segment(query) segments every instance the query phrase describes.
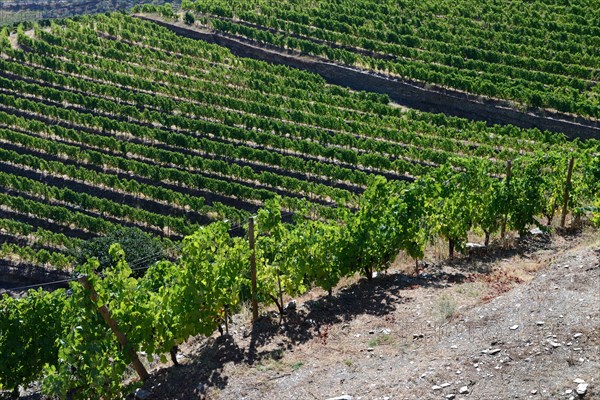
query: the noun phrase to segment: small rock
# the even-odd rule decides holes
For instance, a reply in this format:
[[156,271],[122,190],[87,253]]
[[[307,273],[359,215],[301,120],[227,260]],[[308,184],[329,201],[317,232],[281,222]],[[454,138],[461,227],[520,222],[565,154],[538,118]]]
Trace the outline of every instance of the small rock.
[[451,385],[450,383],[443,383],[439,386],[442,388],[443,388],[447,387]]
[[372,347],[368,347],[367,350],[369,352],[373,352],[374,350],[374,348]]
[[204,384],[203,383],[199,383],[194,391],[199,394],[204,394],[206,392],[206,388]]
[[568,395],[572,394],[573,390],[571,389],[567,389],[566,391],[565,389],[565,394]]
[[493,349],[488,351],[489,356],[490,355],[493,355],[498,353],[502,350],[498,348],[497,349]]
[[576,391],[576,393],[581,396],[585,395],[585,394],[587,390],[588,384],[586,383],[581,383],[577,386]]
[[534,389],[533,391],[532,389],[530,393],[533,395],[537,394],[537,390]]
[[287,304],[286,309],[289,311],[296,310],[297,308],[297,304],[296,300],[292,300]]
[[466,244],[466,247],[467,251],[471,252],[475,252],[480,251],[486,247],[485,245],[478,243],[472,243],[470,242]]
[[447,396],[446,394],[446,399],[451,400],[455,399],[456,395],[454,394],[448,394]]
[[460,394],[468,394],[469,392],[469,390],[467,386],[464,386],[460,388],[459,391]]
[[142,400],[146,400],[151,398],[151,392],[145,390],[140,388],[137,388],[134,394],[136,399]]
[[432,386],[431,389],[435,391],[443,389],[441,388],[443,387],[436,385]]
[[539,326],[541,326],[545,324],[545,322],[543,321],[538,321],[535,323]]
[[344,395],[340,396],[326,399],[327,400],[352,400],[352,396],[348,395]]
[[386,328],[385,328],[381,330],[381,333],[385,335],[389,335],[391,332],[391,330]]
[[548,341],[548,342],[553,348],[557,348],[563,346],[559,343],[554,341]]
[[376,332],[374,330],[370,330],[369,333],[369,334],[373,334]]
[[585,381],[583,379],[579,378],[576,379],[575,378],[573,382],[579,384],[585,383]]
[[457,345],[453,345],[449,347],[452,349],[456,349],[459,347]]
[[584,334],[580,333],[575,333],[573,336],[573,338],[577,339],[578,338],[582,336]]
[[514,325],[509,328],[511,330],[517,330],[519,327],[519,325]]
[[544,234],[542,230],[539,228],[534,228],[530,230],[530,234],[535,236],[538,235],[542,235]]

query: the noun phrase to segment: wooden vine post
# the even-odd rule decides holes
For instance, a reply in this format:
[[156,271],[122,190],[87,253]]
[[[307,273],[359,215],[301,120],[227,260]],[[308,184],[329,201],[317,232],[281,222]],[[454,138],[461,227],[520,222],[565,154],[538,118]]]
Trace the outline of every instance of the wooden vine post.
[[255,244],[254,221],[254,217],[251,217],[249,221],[249,226],[248,233],[249,237],[250,257],[251,279],[252,303],[252,321],[255,322],[258,320],[258,310],[257,287],[257,278],[256,263]]
[[[102,305],[98,309],[99,314],[101,315],[106,323],[111,329],[128,357],[132,359],[132,364],[138,375],[142,381],[146,381],[150,377],[144,366],[139,359],[137,354],[131,346],[129,346],[126,336],[119,330],[116,321],[111,318],[110,313],[106,305]],[[79,278],[79,282],[89,291],[89,296],[93,303],[96,304],[98,300],[98,295],[97,293],[89,281],[88,276],[83,275]]]
[[[506,170],[505,184],[507,189],[510,183],[512,170],[512,162],[513,161],[509,160],[507,161]],[[507,222],[507,217],[509,217],[505,214],[504,214],[501,226],[500,239],[503,240],[505,239]]]
[[568,170],[565,188],[564,194],[564,198],[562,214],[561,219],[561,225],[560,223],[561,228],[564,228],[566,223],[566,218],[568,210],[568,207],[570,199],[570,191],[575,158],[573,156],[569,162]]

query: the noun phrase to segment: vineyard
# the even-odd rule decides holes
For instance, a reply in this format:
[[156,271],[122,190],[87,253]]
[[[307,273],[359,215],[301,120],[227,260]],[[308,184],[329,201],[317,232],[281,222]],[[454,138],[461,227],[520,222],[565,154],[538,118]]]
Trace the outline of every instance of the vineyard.
[[594,1],[584,1],[574,4],[552,1],[479,1],[465,0],[457,2],[441,1],[313,1],[299,0],[293,1],[247,0],[186,0],[181,6],[198,14],[198,21],[221,32],[246,38],[265,44],[298,51],[347,65],[494,98],[507,99],[526,106],[549,109],[596,118],[600,117],[600,89],[598,85],[600,61],[600,41],[599,10]]
[[[420,262],[428,243],[436,237],[447,241],[450,255],[465,248],[470,231],[481,232],[486,244],[511,230],[524,236],[534,225],[546,230],[559,216],[577,221],[596,218],[600,185],[599,141],[568,141],[563,135],[482,123],[395,107],[385,96],[328,85],[320,76],[255,60],[239,58],[219,46],[177,36],[165,28],[120,13],[82,17],[0,31],[0,263],[16,268],[32,267],[83,274],[88,280],[71,279],[70,290],[32,291],[20,301],[4,294],[0,306],[0,389],[15,390],[41,378],[44,392],[62,398],[119,398],[126,388],[123,378],[136,352],[144,352],[148,358],[163,357],[191,336],[211,334],[252,295],[250,259],[256,260],[256,299],[261,305],[275,304],[283,315],[284,296],[294,296],[316,286],[331,292],[341,277],[359,273],[371,280],[375,272],[386,269],[400,251]],[[136,227],[156,238],[168,249],[168,259],[142,269],[137,262],[127,262],[120,246],[110,247],[114,266],[100,271],[97,259],[78,266],[76,252],[88,240],[109,234],[123,227]],[[130,344],[120,346],[96,309],[105,305]],[[589,77],[584,62],[580,74]],[[82,283],[94,288],[96,298]]]

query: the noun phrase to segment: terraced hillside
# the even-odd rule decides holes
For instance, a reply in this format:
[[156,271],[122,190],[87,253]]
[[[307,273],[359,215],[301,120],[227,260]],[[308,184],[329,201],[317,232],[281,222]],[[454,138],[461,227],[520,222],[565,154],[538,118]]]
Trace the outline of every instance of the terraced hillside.
[[577,114],[594,119],[600,118],[600,52],[600,9],[595,1],[564,2],[558,1],[433,1],[386,1],[364,0],[313,1],[301,0],[276,1],[268,0],[184,0],[181,7],[197,12],[199,22],[221,32],[267,44],[325,58],[340,63],[411,80],[490,97],[510,100],[522,105]]
[[535,151],[560,156],[558,180],[564,183],[567,155],[580,155],[575,174],[580,183],[593,179],[587,167],[594,142],[568,142],[563,136],[512,127],[488,127],[482,123],[405,110],[390,105],[384,96],[354,92],[326,84],[319,76],[248,59],[235,58],[224,48],[177,36],[163,28],[119,13],[61,21],[30,31],[2,32],[0,67],[0,197],[3,237],[2,259],[10,263],[29,263],[66,268],[74,261],[67,250],[79,246],[81,240],[105,234],[119,226],[135,226],[168,240],[177,240],[211,221],[227,219],[233,224],[242,223],[269,199],[280,196],[284,210],[331,218],[347,207],[356,209],[359,196],[375,174],[392,179],[412,180],[453,159],[481,159],[491,174],[503,175],[507,161]]
[[[372,283],[377,271],[387,270],[400,252],[413,260],[417,274],[430,244],[446,241],[449,259],[475,234],[487,246],[498,232],[505,245],[507,229],[527,238],[533,225],[545,230],[561,216],[561,225],[589,217],[593,224],[600,224],[600,161],[598,140],[568,141],[564,135],[488,124],[409,110],[378,94],[359,92],[328,84],[319,75],[233,55],[224,47],[178,36],[167,28],[117,12],[0,31],[0,282],[6,268],[23,275],[32,270],[63,271],[70,290],[35,290],[23,295],[21,286],[0,297],[0,394],[16,396],[30,384],[52,398],[123,398],[150,377],[142,362],[177,361],[178,346],[192,337],[214,333],[251,298],[253,320],[259,322],[259,308],[276,304],[282,325],[286,311],[284,296],[297,296],[317,286],[332,294],[341,279],[361,274]],[[151,235],[131,234],[150,240],[133,251],[114,245],[111,235],[124,226],[139,228]],[[97,243],[86,239],[107,236],[106,263],[85,257],[73,272],[78,249]],[[251,331],[251,343],[264,340],[260,329]],[[129,374],[132,363],[140,382]]]

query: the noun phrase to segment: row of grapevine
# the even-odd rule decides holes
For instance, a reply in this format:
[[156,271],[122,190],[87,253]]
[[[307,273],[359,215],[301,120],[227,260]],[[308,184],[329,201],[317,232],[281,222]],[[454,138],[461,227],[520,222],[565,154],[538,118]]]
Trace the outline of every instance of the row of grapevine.
[[[227,219],[237,225],[277,195],[285,211],[338,220],[359,206],[358,197],[377,174],[391,179],[412,180],[459,156],[465,164],[471,158],[481,159],[490,174],[501,178],[507,161],[535,152],[567,151],[578,156],[574,192],[580,199],[578,205],[587,204],[591,194],[584,190],[589,175],[585,166],[592,160],[597,142],[568,143],[563,135],[511,127],[492,127],[451,117],[402,110],[388,105],[385,96],[353,92],[327,84],[317,75],[237,57],[217,46],[179,37],[165,29],[120,13],[53,22],[25,33],[23,27],[0,31],[0,160],[2,171],[4,215],[20,218],[35,227],[62,231],[69,239],[99,236],[121,225],[137,226],[158,236],[176,239],[211,221]],[[33,242],[33,250],[63,251],[68,257],[67,247],[49,248]],[[18,233],[9,231],[3,240],[17,242]]]
[[[404,153],[397,153],[398,148],[395,149],[391,147],[389,143],[380,143],[374,142],[373,144],[369,143],[368,147],[363,151],[371,153],[374,151],[378,151],[385,155],[394,157],[394,154],[398,154],[402,155]],[[422,160],[433,159],[439,163],[442,163],[446,161],[448,156],[443,153],[440,154],[442,158],[436,155],[432,156],[432,152],[428,157],[427,152],[430,150],[420,150],[416,152],[413,151],[409,160]],[[337,150],[333,149],[333,150],[339,152],[333,157],[343,160],[352,161],[356,161],[356,156],[349,152],[345,152],[338,147],[341,145],[336,145],[338,146]],[[384,168],[389,165],[389,161],[380,159],[375,160],[371,160],[372,157],[368,157],[366,163],[367,166],[372,167],[374,164],[380,168]],[[253,141],[256,143],[265,144],[272,148],[274,143],[267,135],[261,135],[253,134],[258,138]],[[399,171],[408,169],[409,171],[414,170],[415,174],[413,175],[419,175],[420,170],[415,168],[419,165],[411,167],[409,163],[407,168],[406,162],[402,162],[399,166],[395,166],[395,169]],[[498,153],[497,150],[490,153],[490,149],[486,149],[482,146],[477,146],[477,150],[476,154],[489,157]],[[316,155],[331,158],[331,153],[324,152],[313,145],[313,148],[318,150],[312,150],[311,151],[317,151]],[[313,141],[317,140],[322,143],[327,140],[327,136],[319,135],[316,138],[312,132],[310,138]],[[514,151],[511,152],[504,149],[500,151],[500,157],[508,158],[512,155],[514,155]],[[341,143],[348,143],[348,139],[352,137],[340,137],[340,139],[335,139]],[[290,144],[289,140],[286,142],[280,142],[279,147],[289,148]],[[280,134],[289,137],[291,131],[283,130]],[[299,144],[304,143],[307,137],[303,135],[299,139]],[[254,130],[258,127],[254,125],[246,125],[246,129],[250,129]],[[114,112],[114,104],[107,109]],[[460,151],[455,148],[450,149],[455,153]],[[302,144],[302,149],[306,152],[306,145]],[[174,106],[168,106],[166,110],[171,110]],[[239,134],[236,133],[236,138],[241,137],[241,133]],[[201,128],[206,126],[204,125],[200,126],[197,125],[193,126]],[[44,95],[48,95],[48,91],[44,91]],[[466,145],[462,145],[463,149],[467,149]],[[173,122],[178,122],[176,121],[166,121],[166,123]],[[97,105],[97,101],[94,101],[93,105]],[[252,137],[248,137],[247,140],[252,140]],[[128,113],[127,109],[121,111]],[[323,121],[315,121],[319,124]],[[73,86],[70,82],[68,86]],[[152,123],[157,121],[148,121]],[[210,117],[214,119],[214,115]],[[63,98],[64,96],[58,96]],[[147,101],[143,104],[147,104]],[[139,115],[139,111],[138,113],[135,115]],[[159,122],[165,122],[164,120]],[[221,136],[223,134],[219,132]],[[430,146],[430,143],[426,144]],[[270,140],[266,142],[265,140]]]
[[[590,4],[582,6],[584,18],[574,13],[577,7],[566,6],[544,12],[544,18],[534,16],[545,5],[540,0],[532,3],[520,2],[517,9],[512,2],[504,1],[499,4],[491,1],[477,2],[466,0],[451,3],[435,1],[394,3],[369,0],[355,1],[319,2],[295,1],[282,4],[267,0],[243,1],[218,1],[196,0],[182,2],[182,8],[198,12],[200,21],[220,31],[284,48],[297,50],[346,64],[488,96],[516,100],[527,105],[546,108],[598,118],[600,114],[597,71],[600,61],[597,51],[599,28],[594,22],[594,7]],[[517,21],[498,21],[497,14],[505,15],[507,6]],[[540,20],[546,21],[552,17],[576,17],[576,21],[559,20],[538,26]],[[152,6],[140,9],[152,12]]]
[[15,237],[32,243],[39,244],[44,247],[48,247],[58,249],[75,249],[83,244],[83,241],[73,238],[68,237],[61,233],[57,233],[40,228],[36,228],[29,224],[11,219],[5,218],[0,218],[0,232],[8,234]]
[[3,243],[0,248],[0,259],[12,259],[16,264],[23,263],[30,266],[32,265],[47,269],[66,270],[72,269],[75,263],[75,259],[73,256],[65,255],[60,252],[47,251],[46,249],[36,250],[30,247],[15,244]]
[[[331,120],[327,121],[322,119],[316,119],[311,125],[316,126],[323,128],[328,128],[329,124],[335,124],[336,122]],[[200,89],[204,91],[209,89],[204,85],[198,87],[196,82],[184,81],[186,85],[181,85],[187,87],[192,87],[196,86],[199,90]],[[123,69],[123,66],[120,67],[114,63],[105,66],[104,70],[111,68],[111,70],[115,69],[116,70]],[[300,121],[293,121],[299,123],[305,122],[309,119],[314,118],[314,115],[307,115],[305,114]],[[126,69],[130,76],[133,74],[137,75],[140,73],[140,69]],[[410,136],[407,135],[399,137],[397,140],[401,140],[404,144],[408,139],[409,141]],[[355,133],[357,128],[352,128],[352,124],[348,127],[344,128],[345,130],[350,132]],[[211,105],[216,102],[218,98],[212,97],[206,99],[210,101]],[[175,98],[181,99],[181,96],[185,94],[179,91],[175,93],[177,97]],[[170,81],[164,83],[170,86],[175,86],[176,82]],[[363,128],[364,129],[368,128],[372,129],[376,128],[375,124],[371,124],[373,125],[368,125]],[[229,109],[233,108],[233,103],[226,103],[225,106]],[[432,143],[421,143],[421,146],[431,147]],[[116,57],[116,60],[120,60],[127,56],[123,52],[123,56]],[[262,104],[266,101],[264,96],[260,98],[260,104]],[[271,113],[275,112],[272,107],[268,110],[263,111],[265,112]],[[136,42],[134,43],[142,47],[145,44],[142,42]],[[148,102],[148,98],[140,98],[140,101]],[[161,91],[165,90],[161,87],[159,88],[154,87],[153,89]],[[237,109],[244,106],[239,103],[235,106]],[[392,123],[399,123],[398,119],[393,119],[395,120],[389,121]],[[74,59],[77,61],[78,68],[82,61],[78,59]],[[187,70],[188,74],[193,74],[194,70]],[[460,151],[460,149],[454,149],[450,148],[449,151]],[[78,36],[79,42],[85,39],[79,36]],[[302,103],[301,106],[306,109],[306,103]],[[110,41],[106,44],[103,43],[105,47],[110,45]],[[153,76],[154,79],[160,79],[158,76],[154,75]],[[54,68],[56,68],[56,64],[49,64]],[[141,87],[148,88],[147,84],[145,84]],[[219,87],[218,88],[219,91],[223,91],[223,88]],[[170,110],[174,107],[170,106],[166,110]],[[328,109],[328,114],[332,113],[331,109]],[[185,95],[189,98],[190,96],[189,92]],[[318,140],[323,140],[323,138],[319,136]],[[299,111],[296,113],[300,113],[301,116],[303,111]],[[289,116],[285,118],[294,118],[293,116]],[[72,86],[73,84],[69,82],[69,86]],[[392,125],[393,128],[397,128],[397,126]],[[486,153],[483,155],[490,155],[490,153]],[[228,77],[228,80],[231,80],[233,78]],[[98,51],[101,51],[101,48],[98,48]],[[61,55],[64,49],[61,49]],[[103,77],[103,79],[106,80],[106,76]],[[114,78],[110,80],[118,79],[120,78]],[[380,126],[381,125],[378,120],[377,122]],[[289,85],[289,83],[287,82],[284,84]],[[123,95],[121,94],[118,96],[123,97]],[[139,36],[143,36],[140,32]],[[85,40],[93,40],[88,38]],[[198,94],[194,94],[194,96],[198,96]],[[337,124],[342,120],[338,120]],[[213,83],[212,87],[216,86]],[[60,50],[54,50],[55,52]],[[122,60],[120,64],[123,64]],[[214,73],[214,70],[210,71]],[[238,90],[239,92],[239,88],[235,88]],[[127,87],[130,89],[132,87]],[[72,31],[68,31],[69,33]],[[335,114],[332,115],[335,116]]]
[[[63,397],[68,393],[75,398],[118,398],[125,389],[123,379],[129,361],[126,350],[119,347],[111,331],[96,311],[99,306],[106,305],[134,350],[145,353],[149,358],[162,356],[194,334],[211,335],[229,313],[234,312],[250,291],[249,263],[250,257],[249,238],[231,237],[228,224],[216,221],[183,240],[180,260],[174,262],[162,261],[152,265],[142,277],[134,277],[118,245],[111,247],[115,265],[98,276],[94,272],[99,265],[93,260],[78,268],[79,272],[87,275],[100,299],[94,303],[80,283],[72,282],[69,296],[61,290],[50,293],[33,291],[19,301],[4,296],[0,302],[0,349],[5,359],[0,370],[0,385],[8,390],[41,378],[46,394]],[[362,273],[370,280],[374,271],[386,269],[401,250],[418,260],[422,258],[426,243],[434,237],[442,237],[458,248],[464,247],[469,230],[481,230],[489,236],[497,233],[503,221],[523,235],[542,214],[550,217],[564,206],[561,194],[564,190],[567,165],[565,157],[554,155],[539,155],[534,157],[522,157],[514,162],[512,178],[500,180],[490,176],[488,165],[475,159],[468,161],[454,160],[458,165],[445,165],[431,174],[412,183],[375,178],[359,201],[360,209],[337,221],[300,220],[293,224],[283,223],[279,197],[269,200],[256,216],[256,252],[259,300],[262,304],[275,303],[283,314],[282,295],[295,296],[315,285],[331,291],[341,277]],[[598,192],[600,180],[595,179],[590,190]],[[591,167],[598,177],[600,167],[597,161]],[[462,167],[463,172],[456,172],[453,167]],[[37,324],[36,329],[22,329]],[[42,336],[40,328],[47,329]]]
[[0,173],[0,186],[3,190],[22,195],[29,198],[41,199],[50,204],[56,204],[73,209],[81,210],[87,214],[98,215],[107,220],[112,220],[116,222],[140,224],[145,227],[162,232],[166,227],[182,235],[189,235],[199,228],[199,225],[191,223],[182,218],[162,215],[93,196],[66,188],[61,188],[14,174]]
[[[142,275],[134,274],[117,245],[111,249],[116,265],[96,275],[99,264],[93,260],[79,267],[100,297],[94,302],[80,283],[71,283],[71,291],[31,292],[19,301],[5,296],[0,301],[0,388],[11,390],[40,378],[47,395],[80,398],[119,398],[124,389],[122,379],[131,358],[117,343],[96,309],[105,304],[134,349],[150,357],[161,356],[192,335],[210,335],[249,296],[249,238],[230,231],[257,212],[258,298],[262,304],[275,303],[283,312],[283,295],[294,296],[315,285],[331,292],[340,278],[360,272],[370,279],[376,270],[385,269],[401,250],[419,261],[428,242],[437,237],[447,240],[451,249],[463,249],[469,231],[481,231],[490,240],[503,224],[522,234],[544,218],[549,225],[563,207],[568,158],[576,157],[569,207],[575,215],[584,215],[598,196],[600,177],[597,141],[567,142],[564,136],[538,131],[496,126],[394,108],[384,96],[356,93],[326,83],[316,75],[235,57],[220,47],[178,37],[164,28],[119,13],[53,22],[26,32],[23,27],[0,31],[0,202],[1,260],[67,270],[74,264],[72,249],[82,247],[83,240],[118,230],[123,225],[138,226],[168,242],[186,235],[177,261],[160,261]],[[560,84],[560,72],[540,64],[540,70]],[[580,80],[591,79],[586,69],[568,68]],[[513,162],[511,179],[503,176],[508,160]],[[285,223],[293,213],[296,224]]]
[[[416,160],[428,160],[439,164],[445,162],[450,154],[447,150],[435,151],[422,147],[399,145],[388,140],[384,141],[350,135],[345,132],[333,134],[322,131],[328,128],[326,121],[316,120],[312,127],[299,126],[297,121],[284,121],[244,114],[240,117],[240,111],[220,113],[215,108],[216,100],[208,101],[206,106],[201,108],[195,105],[186,107],[186,103],[166,100],[160,100],[160,114],[147,111],[141,112],[133,107],[119,107],[114,102],[90,97],[85,97],[62,90],[42,88],[38,85],[24,84],[14,84],[9,80],[4,80],[6,86],[21,86],[21,91],[46,98],[61,103],[77,104],[80,108],[93,110],[97,113],[101,110],[105,111],[104,115],[111,115],[117,112],[132,121],[144,124],[159,123],[164,126],[180,126],[180,132],[192,132],[207,128],[206,118],[210,121],[221,121],[232,128],[218,130],[219,140],[239,141],[243,138],[246,145],[252,144],[271,149],[284,149],[285,154],[302,153],[314,160],[329,159],[348,166],[358,165],[364,168],[376,168],[384,172],[397,173],[401,174],[407,172],[417,175],[422,174],[422,169]],[[480,146],[476,151],[479,156],[498,156],[497,152]],[[145,96],[151,99],[139,99],[136,104],[143,104],[146,110],[154,103],[151,96]],[[165,119],[165,115],[176,108],[184,115]],[[19,75],[36,76],[31,71],[23,71],[24,66],[18,66]],[[205,121],[197,121],[188,117],[204,115]],[[509,156],[512,151],[504,150],[499,152],[501,157]],[[281,137],[268,134],[268,130],[275,130]],[[231,109],[233,103],[228,100],[227,109]],[[467,145],[462,145],[463,151],[467,152]],[[47,83],[49,73],[44,71]],[[455,148],[453,152],[457,153],[461,150]],[[69,81],[65,86],[73,86]],[[243,124],[243,129],[237,128]],[[112,81],[119,81],[113,77]],[[119,98],[125,97],[123,93]]]

